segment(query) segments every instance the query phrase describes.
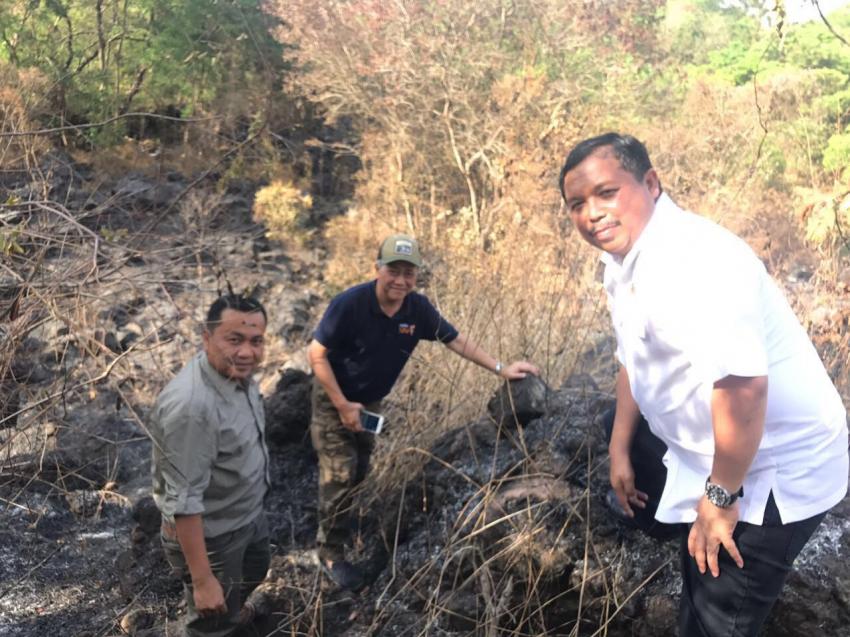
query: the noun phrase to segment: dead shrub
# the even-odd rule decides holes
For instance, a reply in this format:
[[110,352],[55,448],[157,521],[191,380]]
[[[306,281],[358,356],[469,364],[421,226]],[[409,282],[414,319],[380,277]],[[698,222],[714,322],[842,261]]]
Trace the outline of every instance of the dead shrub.
[[0,133],[13,135],[0,137],[0,170],[7,179],[23,178],[39,170],[41,157],[50,147],[45,137],[18,134],[38,128],[38,119],[45,113],[48,82],[44,75],[35,69],[17,69],[10,64],[0,62]]
[[285,244],[291,240],[297,243],[304,243],[309,235],[310,210],[313,204],[312,197],[298,188],[294,184],[280,181],[276,181],[262,188],[256,193],[253,206],[253,212],[254,220],[264,224],[267,229],[266,235]]

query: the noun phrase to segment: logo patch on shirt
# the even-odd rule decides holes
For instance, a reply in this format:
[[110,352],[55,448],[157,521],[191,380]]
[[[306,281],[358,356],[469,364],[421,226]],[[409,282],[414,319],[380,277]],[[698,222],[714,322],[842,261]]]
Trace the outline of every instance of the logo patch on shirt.
[[413,336],[416,328],[415,324],[400,323],[399,328],[399,334]]
[[413,246],[411,242],[406,240],[397,240],[395,243],[394,253],[401,255],[411,255],[413,251]]

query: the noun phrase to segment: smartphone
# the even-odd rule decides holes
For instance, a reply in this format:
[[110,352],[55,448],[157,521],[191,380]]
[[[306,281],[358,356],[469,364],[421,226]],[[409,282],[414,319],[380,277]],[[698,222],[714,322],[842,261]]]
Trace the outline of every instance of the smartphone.
[[382,415],[365,410],[361,410],[360,415],[361,426],[367,431],[374,434],[378,434],[381,432],[384,421],[384,417]]

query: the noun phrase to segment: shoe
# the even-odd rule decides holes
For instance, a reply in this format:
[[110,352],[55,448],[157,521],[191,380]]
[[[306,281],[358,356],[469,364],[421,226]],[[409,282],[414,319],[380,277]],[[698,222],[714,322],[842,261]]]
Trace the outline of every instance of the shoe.
[[364,587],[364,581],[363,576],[359,569],[344,559],[334,561],[321,558],[320,562],[322,569],[339,587],[357,592]]
[[240,610],[237,621],[237,624],[241,626],[247,626],[255,621],[257,614],[257,609],[251,601],[246,601]]
[[267,617],[271,614],[272,608],[272,592],[273,590],[271,582],[263,582],[255,588],[244,602],[240,611],[237,622],[241,626],[247,626],[259,619]]

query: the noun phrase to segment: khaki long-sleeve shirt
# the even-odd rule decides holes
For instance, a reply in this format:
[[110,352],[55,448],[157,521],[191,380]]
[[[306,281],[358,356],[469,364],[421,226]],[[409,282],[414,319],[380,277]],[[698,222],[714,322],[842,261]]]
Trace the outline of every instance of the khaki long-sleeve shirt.
[[152,468],[154,500],[166,519],[173,522],[174,516],[202,514],[205,537],[216,537],[233,531],[251,522],[262,510],[263,500],[270,483],[268,472],[268,454],[264,439],[264,411],[258,387],[253,381],[245,385],[222,376],[209,364],[206,354],[202,352],[193,358],[160,393],[150,417],[150,429],[153,440]]

